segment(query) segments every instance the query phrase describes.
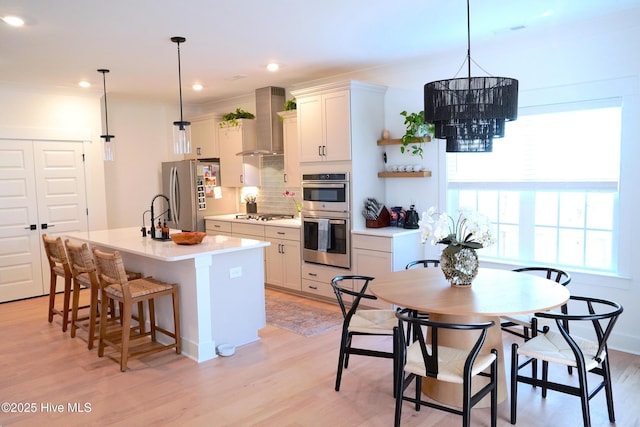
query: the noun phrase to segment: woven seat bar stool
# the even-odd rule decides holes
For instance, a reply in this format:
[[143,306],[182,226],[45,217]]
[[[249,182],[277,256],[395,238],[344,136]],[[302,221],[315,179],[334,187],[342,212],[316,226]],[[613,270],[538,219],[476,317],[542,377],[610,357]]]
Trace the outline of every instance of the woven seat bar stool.
[[[120,368],[122,372],[127,371],[128,358],[175,348],[177,354],[181,354],[179,297],[178,293],[179,289],[177,284],[168,283],[149,277],[128,281],[122,258],[119,252],[107,253],[94,248],[93,253],[96,270],[100,285],[101,299],[101,312],[98,352],[99,358],[104,355],[105,346],[109,346],[120,353]],[[157,325],[155,313],[155,299],[164,296],[172,296],[174,332]],[[138,330],[131,328],[132,312],[132,305],[147,301],[149,312],[150,332],[143,332],[142,328]],[[114,330],[107,331],[107,307],[110,299],[122,305],[121,324]],[[173,339],[169,344],[158,343],[156,335],[159,332]],[[139,339],[143,339],[144,343],[138,343]],[[134,340],[136,345],[132,345]]]
[[[60,315],[62,318],[62,331],[66,332],[69,321],[70,297],[71,291],[72,275],[70,267],[63,243],[61,237],[53,238],[44,233],[42,236],[45,252],[49,263],[50,270],[49,304],[48,309],[48,322],[52,324],[54,315]],[[61,277],[64,281],[63,302],[62,309],[55,308],[57,278]]]
[[[75,338],[77,329],[79,328],[87,332],[87,341],[89,351],[93,348],[94,342],[97,337],[96,331],[99,309],[98,301],[99,293],[99,283],[96,274],[96,269],[92,254],[86,243],[78,244],[67,239],[64,241],[73,280],[73,297],[71,305],[71,323],[70,336]],[[88,306],[90,312],[85,316],[79,317],[79,311],[82,307],[79,306],[80,288],[86,288],[90,290],[90,302]],[[128,281],[142,278],[142,274],[138,272],[134,272],[126,271]],[[143,307],[142,302],[138,306],[138,311],[141,317],[137,319],[144,326]],[[111,304],[109,308],[112,320],[116,317],[115,310],[115,304]]]

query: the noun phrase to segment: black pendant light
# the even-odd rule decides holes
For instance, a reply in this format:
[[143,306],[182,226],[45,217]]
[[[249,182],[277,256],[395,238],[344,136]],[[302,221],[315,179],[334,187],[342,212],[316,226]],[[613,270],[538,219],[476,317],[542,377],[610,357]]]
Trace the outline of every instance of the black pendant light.
[[104,108],[105,121],[104,130],[105,134],[99,136],[104,139],[105,143],[104,148],[104,161],[114,161],[114,143],[110,141],[115,136],[110,134],[109,135],[108,118],[107,100],[106,83],[106,73],[110,73],[110,69],[97,69],[98,72],[102,73],[103,77],[103,86]]
[[518,96],[518,80],[505,77],[471,77],[470,28],[469,0],[467,0],[467,18],[468,46],[467,53],[468,77],[434,81],[424,85],[424,106],[425,122],[435,124],[434,138],[446,139],[446,152],[491,152],[493,139],[503,137],[505,121],[517,120]]
[[183,116],[182,96],[181,77],[180,48],[180,43],[184,43],[187,39],[183,37],[176,36],[171,37],[171,41],[177,44],[178,56],[178,69],[179,89],[180,111],[180,121],[173,121],[174,129],[174,153],[179,154],[187,154],[191,152],[191,146],[190,123],[189,121],[184,121]]

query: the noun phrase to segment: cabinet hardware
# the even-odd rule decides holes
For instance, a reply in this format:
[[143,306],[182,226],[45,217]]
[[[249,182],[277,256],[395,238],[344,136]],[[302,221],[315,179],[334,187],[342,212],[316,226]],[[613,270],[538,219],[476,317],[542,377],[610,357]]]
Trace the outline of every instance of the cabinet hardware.
[[38,225],[34,224],[29,225],[31,226],[25,227],[25,229],[30,230],[36,230]]

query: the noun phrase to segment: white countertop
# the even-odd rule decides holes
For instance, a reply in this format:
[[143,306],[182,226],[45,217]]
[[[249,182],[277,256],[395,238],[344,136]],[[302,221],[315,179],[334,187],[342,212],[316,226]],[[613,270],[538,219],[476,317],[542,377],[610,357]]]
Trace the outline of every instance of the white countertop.
[[142,237],[140,229],[136,227],[101,230],[94,231],[65,233],[69,238],[87,242],[96,245],[165,261],[176,261],[209,255],[213,255],[269,246],[269,242],[226,236],[206,236],[200,244],[192,245],[177,245],[172,240],[164,241],[154,240],[149,237]]
[[273,226],[278,226],[294,228],[301,228],[301,218],[285,219],[275,219],[267,221],[261,221],[250,219],[239,219],[235,216],[241,214],[226,214],[222,215],[205,216],[204,220],[215,220],[233,222],[238,222],[249,223],[258,225]]
[[418,229],[406,229],[399,227],[383,227],[381,228],[366,228],[364,229],[352,230],[352,234],[370,235],[373,236],[390,237],[399,236],[417,233],[421,231]]

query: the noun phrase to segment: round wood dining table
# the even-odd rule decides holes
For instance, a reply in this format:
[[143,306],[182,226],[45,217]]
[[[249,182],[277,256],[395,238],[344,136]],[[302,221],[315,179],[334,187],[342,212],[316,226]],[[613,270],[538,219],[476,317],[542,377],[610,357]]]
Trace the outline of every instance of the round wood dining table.
[[[488,352],[494,347],[498,352],[498,402],[504,401],[507,395],[503,343],[499,317],[506,315],[534,313],[556,308],[567,302],[569,295],[567,288],[551,280],[531,274],[498,269],[480,268],[477,276],[470,287],[453,286],[447,281],[439,268],[416,268],[393,272],[378,277],[370,283],[369,290],[378,298],[400,307],[414,309],[424,313],[429,313],[430,320],[454,323],[473,323],[493,320],[495,325],[490,328],[481,352]],[[438,381],[432,378],[423,378],[423,390],[426,395],[440,402],[454,406],[462,407],[462,385]],[[478,331],[442,330],[439,336],[439,345],[470,349],[477,339]],[[478,376],[472,390],[479,390],[484,384],[484,378]],[[489,406],[489,395],[478,406]]]

